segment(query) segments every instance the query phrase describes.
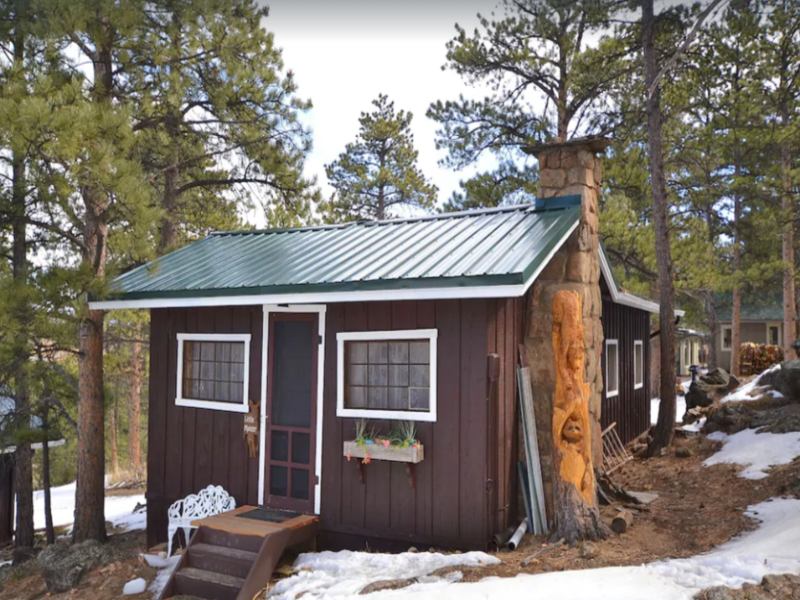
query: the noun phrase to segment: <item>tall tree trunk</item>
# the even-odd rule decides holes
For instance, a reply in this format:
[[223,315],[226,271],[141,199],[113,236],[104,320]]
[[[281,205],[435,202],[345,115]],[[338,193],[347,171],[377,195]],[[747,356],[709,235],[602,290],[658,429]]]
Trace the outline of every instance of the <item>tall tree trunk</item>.
[[[76,542],[91,539],[105,541],[104,492],[105,458],[104,439],[103,346],[104,311],[87,309],[80,322],[79,341],[79,382],[77,476],[73,538]],[[81,187],[85,210],[83,265],[98,279],[104,278],[107,255],[107,210],[110,202],[107,194],[94,180]],[[103,105],[110,105],[113,80],[110,25],[104,21],[104,39],[98,41],[92,61],[94,78],[94,102]]]
[[112,476],[116,477],[119,473],[119,455],[118,432],[118,403],[116,397],[113,399],[112,409],[109,416],[109,441],[111,458],[110,456]]
[[[796,338],[795,271],[794,226],[796,214],[792,192],[791,163],[791,153],[788,141],[783,141],[780,148],[781,158],[782,191],[781,204],[783,220],[782,241],[783,278],[783,343],[784,353],[787,358],[791,356],[792,345]],[[784,114],[784,124],[789,121],[788,110]]]
[[[15,333],[13,361],[15,408],[18,426],[25,430],[30,427],[30,407],[28,377],[28,326],[30,322],[30,308],[28,303],[27,222],[25,160],[23,153],[17,148],[12,148],[12,273],[15,290],[14,296],[17,329]],[[34,542],[32,462],[31,445],[25,436],[16,441],[15,466],[16,508],[15,551],[15,561],[19,562],[30,557]],[[14,60],[18,69],[24,69],[24,49],[25,37],[22,24],[26,14],[26,4],[24,0],[18,0],[15,7]]]
[[713,299],[713,293],[709,292],[704,294],[704,311],[710,334],[710,342],[708,345],[708,353],[706,362],[709,369],[717,368],[718,364],[717,347],[716,346],[720,330],[717,315],[716,305]]
[[[128,445],[130,466],[137,480],[143,476],[141,449],[141,431],[140,427],[141,415],[141,395],[143,370],[141,353],[142,343],[136,338],[132,346],[132,367],[130,373],[128,412],[129,430]],[[140,334],[137,327],[136,337]]]
[[42,445],[42,472],[44,501],[45,521],[45,532],[47,544],[53,544],[55,541],[55,537],[52,513],[50,470],[49,428],[49,402],[46,401],[43,409],[42,426],[45,433]]
[[642,38],[646,89],[653,91],[647,95],[646,104],[650,175],[653,198],[653,214],[655,229],[655,242],[658,276],[660,311],[660,401],[658,419],[648,452],[651,456],[671,443],[676,416],[675,375],[675,350],[674,295],[672,275],[672,264],[669,237],[667,196],[663,160],[662,129],[662,116],[660,106],[660,86],[657,80],[658,71],[655,48],[655,21],[653,0],[642,0]]
[[[733,226],[733,268],[734,282],[732,292],[731,353],[730,372],[736,376],[740,375],[741,316],[741,286],[739,279],[741,264],[741,245],[740,224],[742,213],[742,198],[736,193],[734,199]],[[737,180],[741,177],[739,165],[736,169]]]

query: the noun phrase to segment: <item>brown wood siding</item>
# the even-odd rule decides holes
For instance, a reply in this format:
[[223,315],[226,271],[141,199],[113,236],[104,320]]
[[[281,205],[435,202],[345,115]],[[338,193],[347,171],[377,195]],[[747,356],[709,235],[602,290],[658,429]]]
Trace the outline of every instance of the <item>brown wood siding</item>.
[[175,406],[176,386],[177,333],[251,333],[249,397],[253,402],[260,399],[261,353],[263,312],[261,306],[249,307],[224,307],[181,309],[155,309],[151,311],[150,389],[148,431],[148,486],[147,495],[148,545],[166,540],[167,509],[171,503],[210,484],[221,485],[235,497],[238,504],[258,504],[258,458],[249,458],[243,436],[243,415],[239,413]]
[[[523,299],[415,301],[329,304],[325,316],[321,516],[321,544],[364,548],[365,543],[404,548],[411,544],[466,548],[487,548],[492,535],[516,519],[517,406],[514,363],[523,325]],[[170,503],[211,483],[222,485],[234,495],[238,503],[258,503],[258,458],[248,459],[242,433],[242,414],[175,406],[177,332],[251,333],[249,398],[259,400],[261,378],[262,306],[152,310],[151,323],[150,412],[148,466],[148,544],[166,539],[166,512]],[[425,459],[415,467],[416,486],[412,488],[404,464],[376,461],[364,466],[365,482],[360,482],[357,461],[348,462],[342,454],[342,442],[353,438],[356,419],[336,417],[337,332],[434,328],[438,330],[437,423],[418,422],[418,437],[425,447]],[[488,396],[487,354],[500,354],[500,373],[496,403],[489,405]],[[387,431],[392,423],[382,422]]]
[[[612,302],[603,284],[603,307],[602,320],[605,339],[617,339],[619,343],[619,395],[607,399],[604,390],[601,412],[601,424],[603,428],[615,421],[623,443],[627,443],[650,427],[650,399],[649,395],[650,357],[649,333],[650,329],[650,314],[644,311]],[[641,388],[634,390],[634,340],[641,340],[643,344],[643,378],[644,384]],[[606,365],[605,343],[603,344],[602,373],[605,382]]]
[[[397,544],[427,544],[466,548],[485,548],[494,530],[488,519],[490,511],[488,495],[491,460],[487,460],[489,408],[486,401],[487,325],[491,303],[483,300],[448,300],[328,304],[326,322],[321,523],[324,544],[362,546],[371,540],[379,539]],[[336,333],[344,331],[360,331],[435,328],[438,332],[437,423],[417,422],[417,437],[425,447],[425,459],[415,466],[416,486],[412,489],[404,464],[376,461],[364,466],[364,482],[359,481],[359,468],[355,460],[348,462],[342,454],[343,441],[353,439],[356,419],[336,417]],[[388,422],[380,422],[386,431],[392,425]]]

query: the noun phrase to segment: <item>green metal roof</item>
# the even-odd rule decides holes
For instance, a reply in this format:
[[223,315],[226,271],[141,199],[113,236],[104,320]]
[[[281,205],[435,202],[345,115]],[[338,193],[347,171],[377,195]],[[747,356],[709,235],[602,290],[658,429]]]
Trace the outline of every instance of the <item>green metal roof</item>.
[[[746,321],[783,321],[782,290],[778,285],[774,289],[747,292],[743,295],[741,307],[741,320]],[[718,304],[717,319],[721,322],[730,322],[732,318],[732,294],[718,294],[716,300]]]
[[580,197],[570,196],[537,201],[533,204],[445,214],[419,218],[288,229],[215,233],[116,278],[112,284],[111,301],[120,300],[280,294],[509,285],[525,283],[546,262],[578,223]]

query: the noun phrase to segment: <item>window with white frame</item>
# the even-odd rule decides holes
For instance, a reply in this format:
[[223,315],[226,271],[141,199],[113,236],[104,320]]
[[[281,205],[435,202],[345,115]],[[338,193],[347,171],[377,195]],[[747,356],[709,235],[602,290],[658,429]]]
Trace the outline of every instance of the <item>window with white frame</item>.
[[341,332],[337,334],[337,416],[428,421],[436,421],[436,400],[437,330],[433,329],[357,332]]
[[617,396],[619,393],[619,347],[618,340],[614,339],[610,339],[605,341],[606,357],[606,398]]
[[721,349],[727,351],[731,350],[732,342],[732,326],[721,326]]
[[644,348],[642,340],[634,340],[634,354],[633,359],[634,365],[634,389],[641,389],[644,384]]
[[247,383],[249,376],[249,356],[250,334],[201,334],[177,333],[178,347],[176,405],[181,406],[221,410],[244,413],[248,411]]

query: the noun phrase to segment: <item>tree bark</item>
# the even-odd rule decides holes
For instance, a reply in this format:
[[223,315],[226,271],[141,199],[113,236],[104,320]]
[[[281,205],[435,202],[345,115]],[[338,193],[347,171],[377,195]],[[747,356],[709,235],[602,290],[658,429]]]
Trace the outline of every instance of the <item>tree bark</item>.
[[[28,373],[28,341],[30,317],[30,308],[28,303],[27,222],[25,167],[25,157],[19,149],[12,147],[12,274],[14,285],[15,316],[17,327],[13,344],[13,369],[16,425],[24,430],[30,429],[30,407]],[[29,558],[34,544],[32,460],[32,452],[29,439],[25,436],[16,440],[15,467],[16,511],[15,546],[14,561],[18,562]],[[25,56],[24,49],[25,37],[22,24],[25,17],[25,0],[19,0],[15,6],[14,61],[19,69],[23,69]]]
[[112,476],[115,477],[119,474],[119,455],[118,432],[118,403],[115,397],[109,417],[109,442],[111,458],[110,459]]
[[[76,543],[90,539],[102,541],[106,538],[104,511],[104,487],[105,465],[104,432],[103,351],[104,311],[86,309],[81,320],[79,332],[79,389],[78,422],[77,475],[73,538]],[[107,255],[107,211],[110,202],[106,192],[94,181],[90,181],[81,187],[85,209],[83,266],[98,279],[104,278]],[[94,79],[94,102],[103,105],[111,105],[113,77],[111,51],[112,37],[110,25],[106,22],[92,58]]]
[[45,401],[45,405],[43,409],[42,424],[45,435],[42,445],[42,470],[44,501],[45,521],[45,531],[47,544],[53,544],[55,541],[55,537],[52,513],[50,470],[49,427],[49,403]]
[[[738,377],[740,373],[741,318],[741,285],[739,281],[739,274],[741,267],[741,246],[740,223],[742,215],[742,199],[738,194],[734,194],[733,229],[733,253],[732,262],[734,281],[732,292],[731,353],[730,372]],[[739,165],[735,166],[737,181],[741,176]]]
[[658,419],[648,451],[651,456],[671,443],[676,415],[675,379],[675,352],[674,293],[672,275],[672,265],[669,235],[667,196],[664,172],[662,133],[662,116],[660,104],[660,86],[657,80],[657,69],[655,45],[655,21],[653,0],[642,0],[642,38],[646,89],[654,91],[646,97],[647,130],[648,136],[650,176],[653,198],[653,210],[660,307],[660,401]]
[[[780,148],[781,160],[782,190],[781,204],[783,220],[782,241],[783,281],[783,341],[784,355],[789,358],[793,353],[792,345],[796,338],[795,277],[794,230],[794,224],[796,216],[792,191],[791,166],[791,152],[787,141],[783,141]],[[783,123],[787,123],[789,118],[786,110]]]
[[705,294],[704,303],[704,310],[710,334],[710,342],[708,345],[708,354],[706,362],[709,369],[715,369],[718,365],[717,346],[716,346],[720,330],[717,315],[716,306],[713,299],[713,294],[709,292]]
[[141,449],[141,431],[140,427],[141,415],[141,402],[142,374],[141,353],[142,343],[137,339],[132,346],[132,364],[129,389],[130,393],[128,405],[129,435],[128,439],[129,459],[131,469],[138,480],[143,476]]

